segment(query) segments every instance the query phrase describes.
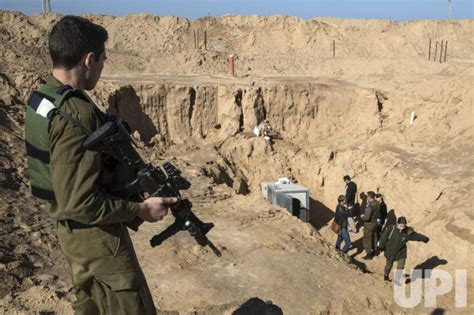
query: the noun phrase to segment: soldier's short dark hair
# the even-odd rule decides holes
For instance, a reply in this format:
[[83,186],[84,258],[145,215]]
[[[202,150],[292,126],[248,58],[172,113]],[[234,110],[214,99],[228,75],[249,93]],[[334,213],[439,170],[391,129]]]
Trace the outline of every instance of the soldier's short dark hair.
[[95,61],[99,61],[100,55],[105,51],[105,43],[108,38],[108,33],[102,26],[95,24],[87,19],[76,16],[69,15],[63,17],[52,29],[49,35],[49,49],[53,64],[53,67],[70,69],[77,65],[85,54],[93,51]]
[[351,179],[352,178],[348,175],[345,175],[343,178],[344,181],[348,180],[349,182]]
[[344,195],[339,195],[338,198],[338,203],[342,203],[346,201],[346,199]]
[[406,218],[402,216],[403,217],[399,217],[397,220],[397,224],[405,224],[406,226],[407,222]]
[[375,199],[375,192],[371,191],[368,191],[367,194],[367,196],[371,198],[371,199]]

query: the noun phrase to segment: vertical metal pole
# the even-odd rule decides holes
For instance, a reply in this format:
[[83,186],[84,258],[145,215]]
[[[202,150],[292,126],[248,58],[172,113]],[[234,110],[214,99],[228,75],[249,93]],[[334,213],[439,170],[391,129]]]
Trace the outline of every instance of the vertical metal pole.
[[452,14],[452,4],[451,0],[448,0],[448,19],[451,20]]
[[432,42],[430,37],[429,42],[429,50],[428,57],[428,61],[430,61],[431,51],[431,42]]
[[229,59],[230,73],[231,77],[234,77],[235,73],[234,56],[235,55],[230,55],[228,61]]
[[200,35],[199,36],[200,31],[198,29],[197,32],[197,48],[200,49],[200,37],[199,39]]
[[335,40],[333,40],[333,57],[335,57]]
[[193,31],[194,37],[194,47],[196,50],[197,46],[197,43],[196,30]]
[[204,34],[204,49],[207,50],[207,32],[205,29]]
[[438,41],[436,41],[435,49],[434,60],[435,62],[437,58],[438,43]]
[[442,39],[441,43],[440,52],[439,61],[441,64],[442,60],[443,48],[444,41]]
[[446,41],[445,44],[445,49],[444,58],[444,62],[446,62],[447,51],[448,41]]

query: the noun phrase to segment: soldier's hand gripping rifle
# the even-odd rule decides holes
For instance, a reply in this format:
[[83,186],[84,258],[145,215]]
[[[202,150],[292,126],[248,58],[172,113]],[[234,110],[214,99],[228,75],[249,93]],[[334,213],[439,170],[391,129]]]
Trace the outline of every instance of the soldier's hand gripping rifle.
[[[139,196],[139,199],[143,200],[150,197],[175,197],[178,199],[177,203],[170,207],[172,213],[176,220],[162,232],[151,239],[150,243],[152,247],[160,245],[165,240],[182,230],[187,230],[200,246],[209,246],[216,255],[220,257],[221,253],[207,237],[206,234],[214,227],[214,223],[204,223],[191,211],[192,205],[188,199],[182,199],[179,191],[188,189],[191,185],[187,180],[180,175],[181,172],[169,162],[163,163],[163,169],[145,163],[134,147],[136,146],[131,137],[124,122],[119,119],[114,119],[105,124],[93,133],[84,141],[83,146],[87,149],[98,151],[111,155],[118,160],[122,160],[131,167],[135,169],[137,173],[137,177],[124,186],[124,190],[131,196]],[[137,217],[133,222],[126,225],[137,232],[139,226],[143,221]]]

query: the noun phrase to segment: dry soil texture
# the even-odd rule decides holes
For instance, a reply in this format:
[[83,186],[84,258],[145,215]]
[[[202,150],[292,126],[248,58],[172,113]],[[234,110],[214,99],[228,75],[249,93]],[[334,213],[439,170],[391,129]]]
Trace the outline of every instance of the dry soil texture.
[[[208,235],[223,252],[221,259],[197,245],[185,231],[156,248],[149,247],[148,240],[171,222],[172,217],[159,224],[145,224],[133,238],[158,309],[165,314],[260,314],[281,309],[286,314],[369,313],[472,312],[473,152],[473,102],[474,21],[414,21],[400,24],[393,21],[325,19],[302,20],[294,17],[229,16],[191,21],[182,18],[132,14],[124,17],[86,16],[108,29],[107,61],[102,80],[91,95],[103,109],[128,121],[146,159],[157,164],[171,159],[194,185],[187,193],[198,216],[217,225]],[[31,197],[25,172],[24,129],[25,102],[31,90],[43,81],[51,67],[47,47],[47,33],[60,16],[51,14],[32,16],[0,11],[0,283],[0,312],[9,314],[48,311],[69,314],[73,298],[70,279],[45,205]],[[455,309],[453,292],[438,298],[438,309],[418,305],[415,309],[402,309],[394,302],[392,285],[382,282],[383,256],[368,262],[361,260],[362,233],[352,234],[351,263],[345,262],[333,251],[335,236],[329,229],[337,196],[345,191],[341,176],[351,174],[361,191],[375,190],[383,193],[392,219],[403,214],[417,231],[431,237],[430,244],[410,243],[407,270],[414,268],[447,270],[468,269],[468,307]],[[303,223],[283,209],[267,203],[260,195],[260,182],[288,176],[311,190],[311,224]],[[272,152],[263,139],[252,134],[252,129],[266,118],[280,135]],[[236,78],[229,77],[227,58],[232,53],[236,60]],[[416,118],[412,124],[409,120],[414,111]]]

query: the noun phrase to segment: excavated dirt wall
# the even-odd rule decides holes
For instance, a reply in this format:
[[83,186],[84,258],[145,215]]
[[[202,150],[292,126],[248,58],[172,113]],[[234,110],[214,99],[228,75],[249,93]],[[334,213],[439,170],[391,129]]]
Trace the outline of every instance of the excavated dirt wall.
[[[194,85],[148,84],[123,87],[114,91],[109,98],[109,111],[122,115],[146,142],[158,143],[163,149],[173,144],[194,143],[198,145],[213,143],[221,158],[217,163],[211,163],[209,172],[217,181],[226,183],[240,193],[251,191],[258,194],[261,182],[284,176],[292,178],[310,189],[312,200],[312,223],[330,240],[333,234],[326,232],[326,224],[331,220],[336,197],[344,191],[342,176],[349,173],[359,185],[359,191],[375,190],[384,194],[392,217],[405,215],[418,230],[433,237],[429,248],[414,243],[412,266],[436,256],[442,261],[449,257],[448,264],[450,268],[469,266],[471,239],[469,228],[469,210],[463,208],[459,199],[472,188],[470,171],[452,172],[455,163],[445,151],[431,152],[420,149],[431,159],[415,158],[413,151],[422,139],[409,139],[413,128],[429,129],[432,135],[423,138],[424,147],[446,134],[441,126],[430,126],[430,121],[420,117],[416,127],[409,124],[406,108],[419,100],[415,97],[405,104],[397,104],[400,99],[408,99],[403,91],[384,91],[335,80],[306,80],[306,82],[268,83],[245,85],[218,85],[206,84]],[[435,106],[434,110],[443,112],[447,124],[458,122],[472,111],[455,95],[449,95],[445,101],[452,103],[452,107],[444,109]],[[275,151],[271,152],[263,139],[252,134],[252,129],[266,118],[282,138],[275,140]],[[472,134],[468,124],[456,132],[462,134]],[[403,137],[393,138],[393,132],[399,132]],[[456,211],[446,211],[446,207],[454,207]]]
[[306,83],[278,84],[259,86],[250,86],[202,85],[196,86],[157,84],[141,85],[137,87],[127,86],[116,90],[109,98],[109,111],[127,119],[132,127],[147,141],[157,133],[166,144],[174,143],[179,144],[186,142],[189,138],[215,141],[224,140],[239,133],[251,133],[254,128],[267,118],[284,139],[288,139],[296,144],[303,143],[310,145],[325,143],[340,131],[360,135],[370,135],[380,128],[380,116],[378,112],[376,91],[346,83]]

